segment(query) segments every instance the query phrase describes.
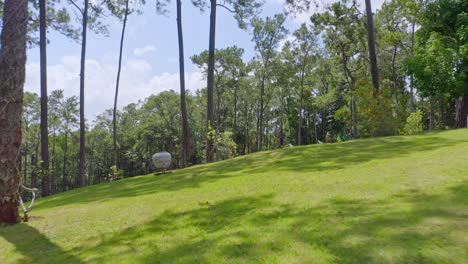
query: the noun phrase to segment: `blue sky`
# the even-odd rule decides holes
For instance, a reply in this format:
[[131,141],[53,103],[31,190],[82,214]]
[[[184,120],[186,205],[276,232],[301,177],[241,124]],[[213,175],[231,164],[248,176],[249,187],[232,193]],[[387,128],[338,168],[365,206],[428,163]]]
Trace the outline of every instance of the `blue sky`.
[[[156,15],[153,1],[148,1],[147,5],[143,7],[141,15],[133,14],[128,19],[127,30],[123,56],[123,66],[119,99],[119,107],[141,100],[153,94],[172,89],[178,91],[179,87],[178,78],[178,49],[174,0],[169,5],[169,14],[166,16]],[[112,107],[118,56],[121,23],[115,19],[108,17],[105,21],[109,26],[110,36],[106,37],[90,34],[88,38],[85,101],[86,117],[90,119]],[[48,36],[50,43],[48,47],[48,81],[49,91],[57,89],[64,89],[66,96],[78,95],[79,87],[79,65],[80,45],[52,31]],[[190,57],[207,49],[208,43],[209,10],[202,13],[188,1],[183,4],[183,23],[185,52],[187,89],[193,92],[206,86],[206,82],[197,67],[191,64]],[[236,23],[231,14],[219,7],[217,13],[216,48],[222,48],[234,45],[245,49],[244,59],[249,61],[254,55],[250,32],[238,28]],[[39,51],[36,47],[28,51],[28,60],[26,82],[26,90],[39,93]],[[262,9],[261,16],[270,16],[283,11],[283,0],[267,0]],[[301,14],[294,18],[289,18],[286,25],[292,33],[303,22],[307,21],[310,14]],[[380,7],[384,0],[372,1],[374,10]],[[321,0],[322,5],[334,2],[330,0]]]

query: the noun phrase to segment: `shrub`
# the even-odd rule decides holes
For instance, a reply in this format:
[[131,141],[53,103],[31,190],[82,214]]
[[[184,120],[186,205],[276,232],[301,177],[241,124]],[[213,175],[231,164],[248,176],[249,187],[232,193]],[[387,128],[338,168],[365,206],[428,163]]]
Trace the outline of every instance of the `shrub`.
[[397,121],[395,110],[389,88],[382,84],[379,91],[374,97],[374,89],[371,83],[361,80],[356,83],[355,95],[357,102],[357,114],[358,112],[357,120],[360,136],[365,137],[384,136],[395,135],[398,131],[398,119]]
[[233,134],[231,131],[219,132],[214,129],[209,125],[208,132],[208,137],[213,143],[214,152],[216,160],[222,160],[232,158],[236,156],[237,145],[233,139]]
[[108,180],[111,181],[119,180],[123,178],[123,170],[120,169],[116,166],[114,165],[110,167],[111,172],[108,176]]
[[404,126],[401,132],[401,134],[406,135],[412,135],[423,132],[422,122],[423,114],[421,110],[417,110],[416,112],[411,113],[408,117]]

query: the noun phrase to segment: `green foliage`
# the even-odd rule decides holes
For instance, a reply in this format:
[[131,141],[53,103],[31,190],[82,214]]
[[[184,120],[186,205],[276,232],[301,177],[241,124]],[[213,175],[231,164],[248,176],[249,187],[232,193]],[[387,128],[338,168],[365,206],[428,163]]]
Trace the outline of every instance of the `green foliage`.
[[406,135],[412,135],[417,134],[422,132],[423,130],[422,122],[423,114],[421,110],[417,110],[409,115],[403,128],[401,132],[401,134]]
[[335,112],[334,117],[335,120],[343,122],[349,125],[351,124],[351,112],[349,108],[347,107],[342,107]]
[[223,132],[217,133],[214,140],[214,144],[215,152],[218,158],[218,160],[222,160],[232,158],[236,156],[237,149],[237,145],[235,141],[234,141],[232,137],[233,133],[229,131],[227,131]]
[[123,170],[120,169],[116,166],[114,165],[110,167],[110,171],[111,171],[109,175],[108,176],[108,180],[111,181],[119,180],[123,178]]
[[213,142],[214,150],[216,160],[222,160],[232,158],[236,156],[237,152],[237,145],[233,138],[233,134],[231,131],[219,132],[214,129],[208,124],[208,134],[207,139]]
[[[247,27],[247,22],[251,18],[256,16],[259,10],[263,3],[263,1],[253,0],[227,0],[216,4],[218,9],[232,13],[234,17],[238,24],[239,28],[244,29]],[[192,4],[196,7],[200,9],[201,11],[205,11],[210,5],[210,0],[191,0]],[[161,1],[157,1],[158,3]]]
[[[429,1],[421,15],[421,27],[417,34],[417,41],[415,51],[415,55],[407,60],[407,69],[410,74],[414,74],[417,86],[425,96],[433,96],[448,93],[455,97],[468,92],[467,87],[468,80],[467,76],[468,60],[466,49],[468,26],[467,28],[468,16],[466,13],[468,6],[467,2],[462,0],[439,0],[437,1]],[[438,22],[434,24],[434,18],[437,18]]]
[[374,92],[372,84],[366,81],[358,81],[356,85],[355,92],[358,108],[358,121],[360,134],[364,137],[385,136],[397,134],[399,125],[394,112],[392,99],[388,88],[382,85],[379,93],[374,96]]

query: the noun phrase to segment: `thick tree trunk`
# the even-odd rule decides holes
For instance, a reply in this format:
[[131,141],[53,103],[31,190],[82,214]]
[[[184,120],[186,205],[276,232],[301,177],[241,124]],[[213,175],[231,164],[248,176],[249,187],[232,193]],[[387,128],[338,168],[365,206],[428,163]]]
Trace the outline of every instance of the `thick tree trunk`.
[[182,26],[182,11],[181,0],[177,0],[177,24],[178,34],[179,56],[179,66],[180,88],[180,102],[181,106],[182,126],[182,139],[181,162],[183,167],[186,167],[188,164],[188,160],[190,156],[190,136],[189,131],[188,118],[186,106],[185,74],[184,53],[183,31]]
[[378,73],[377,60],[375,46],[374,28],[373,23],[373,17],[372,13],[371,2],[370,0],[365,0],[366,9],[367,23],[368,41],[369,55],[371,67],[371,72],[373,85],[375,90],[374,94],[376,97],[378,90],[379,92],[379,80]]
[[463,128],[468,127],[468,94],[464,94],[466,95],[459,97],[456,101],[455,112],[456,126],[459,128]]
[[49,151],[48,128],[48,105],[47,82],[47,55],[46,50],[47,42],[46,33],[47,29],[46,18],[46,0],[39,0],[40,18],[40,71],[41,93],[41,112],[40,116],[41,144],[41,156],[42,160],[41,165],[42,195],[42,196],[46,196],[50,195],[51,185],[50,179],[49,164]]
[[127,21],[128,13],[129,0],[126,0],[125,11],[122,29],[121,36],[119,52],[118,68],[117,72],[116,83],[115,95],[114,99],[113,118],[113,165],[117,167],[118,156],[117,139],[117,125],[116,118],[117,104],[119,88],[121,70],[122,58],[123,46],[125,34],[126,25]]
[[209,44],[209,56],[208,61],[207,84],[207,140],[206,157],[206,161],[209,162],[213,161],[213,144],[212,140],[208,137],[209,127],[214,125],[213,97],[214,79],[214,74],[215,52],[215,41],[216,19],[216,0],[210,0],[210,21]]
[[76,182],[78,187],[83,186],[85,182],[85,125],[84,102],[85,98],[84,94],[85,82],[85,70],[86,48],[87,29],[88,21],[88,12],[89,0],[85,0],[82,20],[82,32],[81,55],[80,80],[80,139],[79,162],[79,173]]
[[0,63],[0,223],[18,223],[20,220],[18,209],[19,203],[19,191],[21,175],[21,157],[20,150],[22,134],[21,133],[21,118],[23,102],[23,90],[25,79],[26,49],[26,40],[28,16],[28,0],[6,0],[4,3],[2,31],[1,38]]
[[[24,153],[24,163],[23,174],[24,172],[23,179],[23,184],[27,185],[27,178],[28,156],[28,151],[29,147],[28,140],[25,140]],[[28,124],[26,124],[24,133],[25,133],[26,136],[28,133]],[[27,118],[26,119],[27,121]]]

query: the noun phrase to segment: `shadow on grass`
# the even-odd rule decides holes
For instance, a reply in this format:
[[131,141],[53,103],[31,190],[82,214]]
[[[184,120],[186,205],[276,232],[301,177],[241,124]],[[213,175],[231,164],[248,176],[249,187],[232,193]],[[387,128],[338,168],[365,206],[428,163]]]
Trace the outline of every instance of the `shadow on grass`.
[[176,191],[188,188],[197,188],[204,184],[232,177],[247,176],[257,173],[274,173],[279,171],[308,172],[343,169],[374,160],[380,160],[407,156],[417,152],[432,151],[438,149],[468,142],[441,136],[436,133],[411,137],[391,137],[353,141],[342,144],[329,144],[288,148],[272,151],[258,153],[238,158],[195,167],[177,171],[171,174],[158,176],[150,175],[77,189],[55,196],[50,197],[46,200],[38,203],[37,208],[48,208],[66,205],[118,198],[131,197],[167,191]]
[[[309,172],[318,171],[344,169],[350,166],[376,160],[382,160],[394,158],[406,157],[415,153],[419,153],[454,146],[460,144],[467,144],[468,140],[453,139],[441,137],[436,134],[409,137],[393,137],[370,139],[354,141],[341,144],[330,144],[320,145],[313,147],[302,147],[285,149],[278,152],[278,156],[275,165],[277,170]],[[309,162],[303,162],[306,158]]]
[[417,190],[397,194],[389,199],[376,201],[364,200],[332,199],[317,206],[306,208],[298,208],[290,204],[276,204],[272,195],[253,197],[241,197],[225,200],[219,203],[202,205],[191,210],[181,212],[167,211],[142,226],[127,229],[113,235],[100,237],[98,244],[72,249],[80,254],[92,256],[90,260],[97,262],[106,262],[119,256],[125,256],[133,248],[134,255],[130,258],[136,263],[202,263],[225,262],[280,262],[293,261],[305,263],[317,263],[325,257],[339,263],[462,263],[468,256],[463,240],[458,240],[451,235],[452,231],[466,232],[468,228],[468,213],[466,205],[468,181],[445,190],[441,195],[428,194]]
[[77,263],[82,263],[78,258],[68,253],[52,242],[49,239],[34,228],[26,224],[20,224],[0,227],[0,236],[16,247],[16,250],[21,253],[22,258],[19,263],[36,263],[40,264],[61,263],[68,263],[72,264]]

